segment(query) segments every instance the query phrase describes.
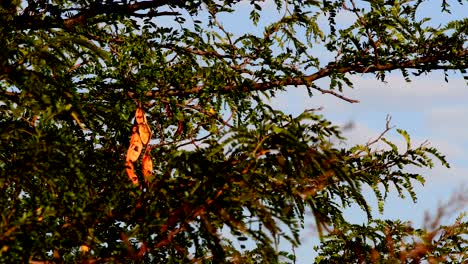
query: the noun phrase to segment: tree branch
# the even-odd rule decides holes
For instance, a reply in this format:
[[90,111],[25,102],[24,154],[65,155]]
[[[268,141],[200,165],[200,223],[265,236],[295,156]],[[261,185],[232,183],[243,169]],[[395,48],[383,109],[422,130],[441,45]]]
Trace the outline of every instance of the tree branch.
[[[89,19],[102,14],[118,14],[131,16],[135,14],[136,11],[144,10],[152,8],[157,8],[168,4],[180,2],[178,1],[162,0],[153,0],[149,1],[145,1],[133,3],[134,4],[123,5],[116,3],[101,4],[101,3],[96,4],[72,17],[63,21],[66,28],[73,27],[80,24],[84,24]],[[167,11],[163,13],[167,16]],[[154,13],[155,17],[159,13]]]
[[[357,63],[347,66],[342,66],[336,63],[331,63],[311,75],[296,77],[287,77],[273,81],[260,83],[249,82],[244,85],[227,85],[215,92],[226,94],[236,92],[265,91],[281,87],[290,86],[306,86],[316,90],[324,94],[329,94],[350,103],[357,103],[360,101],[349,98],[333,90],[327,90],[316,86],[313,82],[319,79],[333,75],[335,73],[369,73],[389,71],[400,69],[425,69],[425,65],[432,64],[426,67],[432,70],[439,70],[454,69],[453,67],[441,64],[440,63],[447,60],[455,54],[441,56],[428,56],[406,61],[374,65],[369,66]],[[157,98],[163,96],[172,96],[185,97],[190,95],[194,95],[202,93],[205,87],[203,86],[198,86],[189,89],[181,90],[171,89],[163,91],[159,90],[147,91],[146,96],[150,98]],[[0,94],[12,99],[18,99],[18,93],[3,91]],[[468,49],[456,54],[456,57],[464,57],[468,56]],[[126,93],[129,97],[134,98],[135,94],[130,91]]]
[[[224,93],[228,93],[236,91],[246,92],[253,91],[265,91],[279,87],[290,86],[298,86],[303,85],[319,91],[324,94],[330,94],[345,101],[352,103],[356,103],[360,101],[349,98],[332,90],[327,90],[318,87],[312,83],[319,79],[330,76],[335,73],[370,73],[397,70],[398,69],[424,69],[426,64],[435,64],[428,67],[432,70],[449,69],[455,69],[451,66],[436,64],[449,58],[447,54],[446,56],[428,56],[401,62],[389,63],[369,66],[357,63],[347,66],[342,66],[335,63],[331,63],[311,75],[298,77],[287,77],[270,82],[258,83],[249,83],[245,85],[228,85],[217,92]],[[164,92],[156,90],[147,92],[147,97],[160,97],[161,95],[172,96],[186,96],[194,94],[200,94],[204,89],[203,85],[186,90],[169,90]],[[466,57],[468,54],[468,50],[465,50],[456,56],[459,57]],[[133,93],[129,92],[129,96],[133,98]]]
[[[15,22],[20,28],[27,29],[62,28],[72,30],[75,26],[89,23],[89,20],[103,14],[118,14],[126,16],[131,16],[140,17],[144,14],[135,13],[138,11],[153,9],[167,5],[182,5],[184,2],[177,0],[151,0],[147,1],[136,2],[132,4],[107,3],[99,2],[94,3],[87,8],[79,9],[77,14],[65,19],[61,18],[54,18],[50,16],[43,18],[43,14],[31,16],[28,11],[16,17]],[[170,12],[166,11],[162,12],[152,10],[143,16],[147,17],[151,17],[171,15],[179,15],[179,12]]]
[[[257,85],[259,90],[268,87],[268,85],[280,86],[289,85],[306,85],[318,79],[329,76],[334,73],[369,73],[386,71],[390,71],[398,69],[424,69],[423,64],[434,63],[438,63],[447,59],[445,56],[427,56],[412,60],[408,60],[403,62],[399,62],[374,65],[369,66],[360,64],[353,64],[349,66],[338,66],[334,63],[330,64],[311,75],[301,78],[288,78],[272,83],[264,85]],[[439,65],[431,65],[430,70],[453,69],[453,67],[437,64]],[[457,56],[460,57],[464,57],[468,55],[468,49],[466,49]]]

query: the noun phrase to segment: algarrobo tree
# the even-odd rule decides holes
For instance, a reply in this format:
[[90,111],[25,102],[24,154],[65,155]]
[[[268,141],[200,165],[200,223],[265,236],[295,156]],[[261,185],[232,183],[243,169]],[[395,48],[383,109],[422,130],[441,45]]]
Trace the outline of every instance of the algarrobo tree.
[[[438,227],[433,233],[413,229],[398,221],[372,220],[371,210],[360,190],[364,185],[372,188],[382,206],[391,187],[416,199],[412,184],[425,181],[422,176],[407,172],[408,166],[432,167],[434,158],[449,166],[436,149],[424,145],[412,146],[408,133],[398,130],[407,142],[406,149],[400,150],[382,135],[374,141],[348,148],[331,144],[329,138],[341,138],[339,129],[313,110],[307,110],[294,118],[269,106],[266,99],[292,86],[307,89],[310,94],[324,93],[352,103],[357,102],[344,94],[342,88],[353,85],[349,77],[355,74],[372,74],[384,82],[386,73],[397,69],[406,78],[436,70],[465,72],[468,60],[466,43],[468,23],[465,19],[432,28],[418,12],[427,1],[287,1],[277,0],[268,2],[278,8],[278,20],[265,27],[262,34],[234,35],[224,28],[218,17],[237,9],[241,1],[83,1],[46,0],[40,1],[0,1],[0,92],[1,178],[0,262],[4,262],[165,263],[272,263],[294,261],[294,255],[278,251],[276,246],[282,239],[298,246],[305,213],[311,209],[322,237],[316,263],[417,262],[421,260],[461,263],[467,259],[466,224],[461,217],[452,227]],[[347,223],[341,211],[352,204],[358,204],[369,216],[368,226],[358,226]],[[256,26],[261,18],[262,1],[246,1],[251,9],[250,19]],[[337,18],[344,13],[356,19],[349,26],[339,25]],[[145,158],[152,161],[143,177],[141,148],[146,145]],[[331,55],[329,62],[311,49],[317,47]],[[152,129],[152,140],[145,145],[147,134],[139,125]],[[319,87],[314,82],[320,79],[329,80],[329,87]],[[441,12],[450,12],[449,1],[441,1]],[[374,147],[376,142],[385,142],[390,148],[378,150]],[[238,240],[254,245],[244,249],[235,246]],[[132,129],[134,114],[138,109],[140,122]],[[132,172],[138,177],[133,182],[127,177]],[[132,153],[136,143],[139,147],[138,153]]]

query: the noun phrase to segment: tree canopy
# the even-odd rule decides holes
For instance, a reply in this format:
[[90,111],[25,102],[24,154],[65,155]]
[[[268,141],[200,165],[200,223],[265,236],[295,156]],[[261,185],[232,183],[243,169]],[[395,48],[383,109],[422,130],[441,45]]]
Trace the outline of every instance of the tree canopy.
[[[272,107],[269,102],[277,93],[294,87],[307,90],[310,96],[332,96],[350,103],[359,102],[346,96],[346,89],[353,86],[351,76],[365,74],[384,81],[388,72],[399,71],[406,80],[436,70],[465,73],[468,60],[467,40],[468,22],[466,18],[436,25],[419,10],[429,1],[419,0],[372,1],[350,0],[189,1],[147,0],[127,1],[55,0],[25,1],[0,1],[0,197],[0,263],[294,263],[295,253],[277,250],[281,240],[297,247],[307,211],[312,213],[322,242],[316,250],[316,263],[417,263],[421,261],[455,263],[467,261],[467,223],[462,216],[452,226],[438,226],[431,230],[414,229],[405,222],[373,219],[372,210],[382,210],[388,193],[393,191],[416,200],[413,184],[424,183],[424,176],[411,172],[412,167],[431,167],[437,162],[449,166],[438,150],[426,144],[413,145],[407,131],[397,130],[407,144],[402,148],[386,139],[389,122],[380,137],[355,146],[344,145],[340,127],[330,122],[316,109],[306,109],[295,117]],[[222,19],[242,7],[249,10],[249,16],[236,16],[237,20],[248,21],[255,30],[245,33],[231,32]],[[343,210],[357,204],[369,217],[366,225],[351,224],[343,216]],[[371,208],[361,190],[370,187],[379,201],[379,208]],[[462,7],[466,1],[440,1],[440,13]],[[266,19],[266,7],[275,9],[275,15]],[[384,143],[388,147],[376,148],[377,143]]]

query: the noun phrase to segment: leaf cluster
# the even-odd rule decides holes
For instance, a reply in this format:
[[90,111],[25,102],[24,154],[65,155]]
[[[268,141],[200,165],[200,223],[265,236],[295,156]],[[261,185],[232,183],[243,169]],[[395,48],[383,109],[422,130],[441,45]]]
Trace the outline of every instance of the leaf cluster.
[[[412,166],[432,167],[435,159],[448,166],[444,156],[428,145],[414,146],[406,132],[399,130],[406,143],[404,150],[382,136],[363,145],[346,146],[338,128],[315,110],[305,110],[297,116],[290,116],[272,107],[268,101],[278,93],[293,86],[330,95],[349,102],[358,102],[343,95],[342,87],[352,86],[349,76],[356,73],[372,73],[382,80],[386,72],[399,68],[408,79],[410,69],[416,74],[440,69],[465,71],[466,65],[466,20],[453,21],[442,27],[433,27],[414,16],[422,1],[374,1],[360,8],[352,1],[272,1],[279,17],[260,31],[234,35],[222,22],[222,16],[231,14],[244,5],[241,1],[0,1],[0,174],[0,262],[9,263],[38,261],[100,263],[274,263],[295,261],[294,254],[277,250],[283,240],[298,247],[306,215],[311,211],[324,242],[319,251],[319,261],[360,258],[362,253],[349,251],[355,244],[363,248],[362,258],[373,260],[374,249],[383,255],[402,256],[383,245],[388,230],[396,230],[390,236],[393,240],[417,234],[397,222],[372,221],[373,213],[361,189],[368,186],[375,192],[381,211],[387,195],[394,187],[402,197],[407,193],[416,201],[413,184],[425,181],[421,175],[407,172]],[[130,143],[134,113],[137,108],[146,113],[147,125],[153,133],[149,145],[153,162],[153,180],[138,179],[138,186],[132,185],[125,173],[126,153]],[[363,228],[345,222],[343,210],[356,203],[366,212],[370,222]],[[251,1],[247,3],[252,25],[260,25],[265,11],[264,1]],[[460,224],[451,236],[441,236],[440,244],[455,248],[466,225]],[[336,17],[343,12],[352,12],[357,19],[350,25],[340,25]],[[329,88],[320,88],[314,82],[319,79],[328,79]],[[317,49],[331,53],[329,62],[317,53]],[[428,253],[451,255],[438,246]],[[341,256],[332,252],[338,247],[344,247]],[[389,145],[383,149],[374,148],[379,142]],[[129,159],[141,168],[138,159]],[[379,242],[369,245],[368,238]]]

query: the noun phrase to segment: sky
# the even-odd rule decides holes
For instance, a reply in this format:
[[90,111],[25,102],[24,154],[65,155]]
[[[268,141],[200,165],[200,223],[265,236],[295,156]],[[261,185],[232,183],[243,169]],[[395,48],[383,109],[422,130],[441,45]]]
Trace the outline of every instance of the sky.
[[[403,199],[391,194],[388,198],[383,215],[375,214],[377,218],[409,220],[417,227],[423,227],[425,212],[433,212],[449,200],[455,192],[468,189],[468,87],[461,74],[451,74],[448,83],[444,81],[443,72],[437,72],[413,78],[411,83],[406,82],[399,72],[388,74],[385,84],[368,75],[353,75],[352,79],[355,86],[344,90],[346,96],[361,101],[356,104],[348,103],[330,95],[323,95],[317,92],[315,96],[309,97],[305,89],[292,87],[281,93],[270,101],[271,105],[293,115],[297,115],[306,109],[323,107],[320,113],[338,125],[352,124],[352,128],[344,131],[344,135],[350,144],[363,144],[376,137],[385,129],[386,117],[391,115],[391,125],[408,131],[415,145],[428,141],[446,156],[452,168],[448,169],[438,165],[432,170],[419,170],[426,178],[425,186],[415,185],[418,196],[418,203],[413,203],[409,198]],[[277,12],[271,1],[265,1],[264,10],[258,28],[253,27],[248,18],[249,12],[248,3],[239,4],[234,14],[221,16],[220,20],[226,30],[239,35],[246,33],[261,33],[262,26],[274,21]],[[451,16],[439,13],[441,1],[430,1],[423,5],[421,14],[433,19],[428,23],[441,24],[453,18],[464,18],[467,5],[454,8]],[[312,248],[318,241],[312,225],[313,221],[309,219],[302,236],[303,245],[295,250],[298,255],[297,263],[311,263],[315,255]],[[346,211],[346,217],[356,223],[362,223],[365,215],[360,209],[352,208]],[[338,15],[339,23],[348,24],[355,18],[350,14]],[[402,138],[394,130],[386,136],[393,142],[403,142]],[[442,223],[447,224],[458,215],[452,214]],[[368,195],[370,202],[375,201],[372,196]],[[287,245],[283,245],[285,250],[288,250]],[[466,205],[462,210],[467,211]]]
[[[353,124],[352,128],[344,131],[344,135],[351,144],[362,144],[376,137],[385,129],[386,117],[391,116],[391,125],[408,131],[415,145],[428,141],[445,155],[451,166],[450,170],[438,164],[431,170],[418,170],[427,178],[424,186],[416,184],[418,199],[417,203],[413,203],[411,199],[402,199],[395,195],[390,195],[385,206],[383,215],[375,214],[377,218],[409,220],[417,227],[423,227],[426,212],[430,212],[449,201],[455,192],[468,189],[468,88],[461,74],[451,74],[448,83],[444,81],[443,72],[437,72],[413,78],[411,83],[406,82],[400,73],[396,72],[388,75],[386,83],[379,82],[374,76],[356,75],[351,78],[355,85],[354,89],[345,89],[344,94],[348,97],[359,100],[360,103],[352,104],[331,96],[318,93],[310,99],[305,89],[292,87],[271,100],[271,105],[286,112],[296,115],[307,109],[323,107],[321,114],[338,125]],[[302,235],[302,246],[296,249],[298,264],[313,262],[314,257],[313,248],[318,242],[312,219],[308,219]],[[246,8],[233,15],[226,16],[222,21],[226,29],[240,34],[255,31],[247,20],[243,21],[239,17],[248,17],[248,9]],[[424,5],[421,13],[433,19],[430,23],[441,24],[452,18],[447,15],[438,13],[440,1],[428,1],[432,3]],[[352,222],[361,223],[366,217],[359,208],[351,208],[344,213]],[[265,6],[265,16],[261,19],[260,24],[266,24],[274,19],[275,10],[273,6],[268,6],[268,0]],[[452,13],[453,17],[467,17],[463,13],[467,6],[455,8]],[[404,142],[394,130],[386,136],[394,142]],[[338,18],[345,24],[349,23],[354,19],[346,14]],[[442,223],[449,224],[459,214],[450,214]],[[366,189],[371,203],[375,200]],[[283,244],[284,250],[288,250],[288,246]],[[462,210],[467,211],[466,205]]]
[[[389,75],[388,83],[384,84],[370,77],[359,76],[355,78],[355,89],[346,91],[346,95],[354,99],[361,100],[357,105],[343,102],[331,96],[321,95],[309,98],[304,90],[298,89],[291,89],[277,97],[272,103],[295,115],[302,109],[323,106],[322,114],[337,124],[345,125],[351,121],[353,128],[344,131],[344,135],[350,143],[362,144],[378,136],[385,128],[386,115],[391,115],[391,124],[396,127],[407,130],[416,145],[428,140],[432,146],[436,147],[446,156],[452,168],[448,169],[438,164],[431,170],[418,170],[427,178],[424,187],[416,183],[417,203],[413,203],[411,199],[403,199],[391,194],[385,205],[383,216],[375,212],[377,218],[409,220],[416,226],[420,227],[424,226],[424,217],[426,212],[433,212],[443,203],[447,202],[455,192],[468,187],[468,103],[468,88],[461,76],[454,76],[446,84],[441,73],[435,73],[424,77],[415,79],[412,83],[407,83],[397,74]],[[303,245],[295,251],[298,253],[298,263],[311,263],[315,254],[311,254],[311,248],[318,242],[313,231],[312,223],[309,223],[302,237]],[[364,213],[357,207],[346,211],[346,217],[356,224],[364,221],[365,217]],[[394,142],[403,142],[401,137],[393,131],[387,137]],[[458,214],[453,214],[443,221],[446,225],[455,218]],[[369,199],[376,209],[375,198],[367,191]]]

